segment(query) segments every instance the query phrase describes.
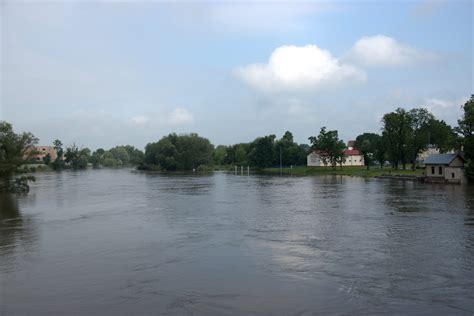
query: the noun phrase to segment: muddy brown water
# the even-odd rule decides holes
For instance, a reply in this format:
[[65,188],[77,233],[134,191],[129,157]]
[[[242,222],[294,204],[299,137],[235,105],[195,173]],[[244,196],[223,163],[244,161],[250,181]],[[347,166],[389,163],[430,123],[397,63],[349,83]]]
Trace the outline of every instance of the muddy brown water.
[[204,315],[241,314],[412,314],[449,314],[472,315],[474,311],[474,188],[470,186],[425,184],[392,180],[337,176],[318,177],[239,176],[219,172],[205,176],[152,174],[123,169],[37,174],[37,181],[27,196],[0,194],[0,315],[63,315],[200,314]]

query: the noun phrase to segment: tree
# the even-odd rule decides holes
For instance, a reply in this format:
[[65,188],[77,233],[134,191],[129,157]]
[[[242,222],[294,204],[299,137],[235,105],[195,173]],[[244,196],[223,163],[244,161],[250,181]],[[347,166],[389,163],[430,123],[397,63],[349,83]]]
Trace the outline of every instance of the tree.
[[65,155],[65,162],[71,166],[73,170],[86,169],[87,165],[89,161],[90,150],[88,148],[80,149],[74,144],[71,145],[71,146],[67,148]]
[[28,132],[24,132],[18,135],[14,132],[11,124],[4,121],[0,121],[0,179],[2,180],[4,188],[8,188],[10,185],[11,179],[18,167],[22,165],[24,161],[24,159],[28,157],[28,153],[37,142],[38,140],[34,135]]
[[[364,159],[364,163],[369,171],[370,166],[373,162],[378,161],[378,152],[381,142],[381,136],[377,134],[373,133],[364,133],[356,137],[355,147],[362,153]],[[383,166],[383,161],[382,164]]]
[[455,136],[450,126],[443,121],[437,120],[427,109],[421,108],[416,108],[407,112],[403,108],[399,108],[395,111],[384,115],[382,120],[383,126],[382,131],[382,135],[388,158],[394,168],[398,168],[400,162],[404,170],[408,162],[412,163],[412,168],[415,168],[417,158],[421,152],[427,148],[429,144],[434,145],[442,151],[447,151],[453,148],[455,144]]
[[147,144],[144,156],[144,163],[139,167],[142,169],[158,169],[172,171],[184,171],[197,169],[198,167],[212,164],[212,157],[214,148],[208,139],[201,137],[197,134],[193,133],[184,135],[179,135],[172,133],[157,142]]
[[227,153],[227,146],[222,145],[218,145],[214,150],[213,155],[213,161],[214,165],[224,165],[224,161]]
[[413,109],[408,112],[408,120],[410,123],[410,129],[411,131],[410,136],[408,139],[408,146],[409,150],[408,153],[413,170],[415,169],[416,163],[417,158],[420,153],[427,148],[429,142],[430,128],[430,124],[435,121],[434,117],[427,109],[421,108]]
[[274,159],[274,145],[275,135],[269,135],[264,137],[260,137],[256,139],[250,144],[248,156],[248,160],[251,165],[261,169],[272,166]]
[[310,146],[307,144],[299,144],[298,146],[299,150],[298,159],[296,165],[306,165],[307,163],[307,157],[311,150],[311,146]]
[[429,140],[429,144],[434,146],[439,149],[441,153],[447,152],[457,147],[457,137],[452,127],[442,120],[433,119],[429,124],[428,131]]
[[330,164],[334,169],[338,164],[342,165],[345,160],[344,153],[345,145],[343,141],[338,138],[338,130],[327,131],[326,127],[322,127],[318,136],[317,137],[313,136],[309,137],[309,140],[312,145],[312,149],[320,152],[324,165]]
[[467,178],[471,181],[474,181],[474,95],[471,95],[471,97],[463,106],[463,114],[462,118],[458,120],[458,127],[454,130],[461,136],[461,143],[463,147],[464,151],[465,157],[467,161],[465,168]]
[[119,160],[121,165],[128,165],[130,162],[130,156],[127,150],[124,146],[117,146],[109,150],[109,151],[113,156],[114,159]]
[[94,168],[98,168],[101,165],[103,165],[103,157],[105,153],[105,150],[101,148],[98,149],[92,153],[90,160]]
[[474,95],[471,95],[471,97],[463,106],[463,114],[462,118],[458,120],[458,127],[454,130],[462,137],[461,141],[464,151],[466,159],[474,159]]
[[240,144],[235,144],[226,148],[226,153],[224,159],[224,163],[230,165],[248,165],[248,151],[249,153],[250,144],[244,143],[238,143]]
[[52,164],[53,169],[56,170],[60,170],[64,168],[64,164],[63,157],[64,153],[63,146],[62,142],[58,139],[57,138],[54,142],[53,140],[53,145],[56,152],[56,157],[53,163]]
[[43,162],[45,165],[49,165],[51,162],[51,155],[49,153],[43,158]]
[[129,164],[135,166],[139,165],[143,163],[144,156],[144,152],[143,151],[136,148],[134,146],[126,145],[127,146],[123,146],[127,152],[129,156]]
[[403,108],[397,108],[395,112],[388,113],[383,116],[382,121],[383,125],[382,130],[382,136],[387,148],[387,155],[394,168],[398,168],[400,162],[405,170],[406,164],[409,158],[409,143],[412,131],[411,128],[411,117]]
[[[307,153],[304,147],[300,147],[295,141],[294,143],[292,132],[286,131],[282,138],[275,142],[274,155],[275,153],[274,163],[279,164],[280,160],[279,157],[281,148],[282,164],[285,165],[294,165],[305,164],[306,157]],[[304,156],[303,162],[301,157]]]

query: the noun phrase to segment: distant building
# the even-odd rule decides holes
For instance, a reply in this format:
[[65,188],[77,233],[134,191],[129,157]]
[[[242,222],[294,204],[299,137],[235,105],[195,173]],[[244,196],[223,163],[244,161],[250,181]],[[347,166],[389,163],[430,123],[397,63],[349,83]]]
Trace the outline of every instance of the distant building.
[[51,158],[51,161],[55,160],[57,156],[56,150],[51,146],[33,146],[26,154],[25,160],[26,159],[32,159],[41,164],[44,160],[44,156],[45,157],[49,154]]
[[[362,154],[356,149],[346,149],[344,151],[345,161],[342,165],[343,167],[350,166],[364,166],[364,159]],[[323,157],[327,154],[323,151],[315,150],[307,155],[307,166],[313,167],[317,167],[328,166],[324,164]]]
[[465,183],[464,171],[464,167],[465,159],[458,153],[453,153],[451,154],[435,154],[431,155],[424,160],[425,170],[425,182],[436,182],[459,183]]
[[314,167],[316,167],[325,166],[322,158],[322,157],[326,154],[322,151],[315,150],[313,151],[307,155],[307,166]]
[[[345,161],[342,165],[343,166],[364,166],[364,158],[362,154],[359,150],[355,149],[347,149],[344,151]],[[348,148],[352,148],[354,147],[350,147]]]

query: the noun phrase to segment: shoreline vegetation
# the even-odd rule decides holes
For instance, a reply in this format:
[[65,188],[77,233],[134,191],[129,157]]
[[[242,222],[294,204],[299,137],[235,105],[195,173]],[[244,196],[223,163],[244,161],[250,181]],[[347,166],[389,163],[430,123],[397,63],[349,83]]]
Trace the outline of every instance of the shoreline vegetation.
[[351,166],[333,169],[329,167],[316,167],[296,166],[298,167],[290,168],[269,168],[263,169],[261,173],[269,175],[278,175],[281,173],[284,175],[303,176],[334,175],[355,176],[362,177],[369,177],[394,176],[423,176],[423,169],[405,169],[407,170],[400,169],[384,168],[382,169],[377,167],[367,170],[367,168],[355,166]]
[[[454,128],[436,117],[425,108],[415,108],[408,111],[402,108],[386,114],[381,119],[381,133],[364,132],[357,136],[353,145],[362,155],[365,166],[343,166],[346,158],[344,152],[346,145],[339,137],[337,130],[329,130],[322,126],[318,135],[308,137],[309,144],[298,144],[289,130],[279,139],[273,134],[257,138],[250,142],[231,145],[219,145],[215,147],[210,140],[195,133],[181,134],[171,133],[157,141],[147,144],[144,151],[129,145],[116,146],[107,150],[100,148],[92,152],[89,148],[80,148],[74,144],[65,147],[58,138],[49,146],[36,147],[38,140],[32,133],[26,132],[17,134],[10,123],[0,121],[0,190],[19,191],[28,191],[28,181],[34,181],[34,178],[25,177],[20,174],[44,170],[60,171],[66,169],[108,168],[131,167],[141,170],[157,172],[191,172],[204,173],[219,170],[247,174],[248,167],[253,174],[309,176],[314,175],[343,175],[367,177],[388,176],[422,177],[424,171],[418,168],[418,158],[421,153],[429,148],[436,149],[441,153],[452,151],[462,152],[466,161],[465,172],[468,180],[474,180],[474,94],[463,106],[463,114]],[[316,150],[321,157],[322,167],[307,167],[307,155]]]

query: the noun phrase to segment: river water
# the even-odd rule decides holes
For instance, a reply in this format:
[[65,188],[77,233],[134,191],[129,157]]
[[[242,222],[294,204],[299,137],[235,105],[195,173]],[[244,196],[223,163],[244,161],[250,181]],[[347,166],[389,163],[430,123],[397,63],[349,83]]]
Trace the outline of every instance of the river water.
[[204,315],[241,314],[421,314],[449,314],[472,315],[474,311],[474,187],[454,185],[436,185],[342,176],[304,177],[240,176],[223,173],[202,176],[149,174],[123,169],[37,174],[37,181],[27,196],[0,195],[0,315],[47,314],[61,315],[200,314]]

